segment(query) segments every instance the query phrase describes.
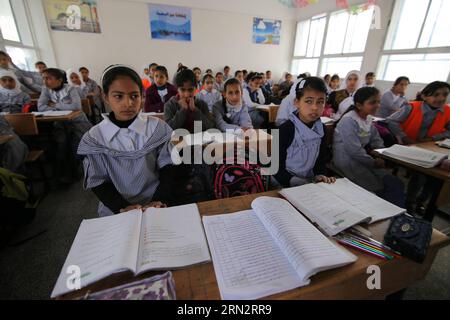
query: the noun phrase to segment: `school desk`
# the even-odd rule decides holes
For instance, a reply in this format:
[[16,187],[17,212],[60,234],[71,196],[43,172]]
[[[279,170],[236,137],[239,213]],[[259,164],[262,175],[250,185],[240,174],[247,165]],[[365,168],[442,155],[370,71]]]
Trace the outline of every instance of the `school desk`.
[[[404,289],[422,279],[427,275],[439,250],[450,244],[450,238],[434,229],[426,259],[422,265],[403,258],[386,261],[361,252],[348,249],[359,258],[354,264],[339,268],[322,272],[312,277],[310,285],[267,297],[266,299],[384,299],[387,295],[392,294]],[[184,300],[211,299],[220,300],[220,295],[213,267],[213,262],[173,271],[177,299]],[[198,207],[201,215],[213,215],[236,212],[250,209],[252,200],[260,196],[280,197],[276,191],[259,194],[200,203]],[[117,274],[73,293],[60,297],[60,299],[71,299],[85,296],[88,291],[94,292],[110,288],[137,280],[164,273],[164,271],[147,273],[138,277],[134,277],[128,273]],[[381,290],[368,290],[367,285],[368,276],[367,268],[375,264],[381,268]],[[389,225],[389,219],[369,226],[373,238],[381,241]]]
[[[378,154],[379,157],[383,159],[396,164],[403,167],[425,175],[434,179],[432,195],[427,208],[424,218],[429,221],[433,220],[435,213],[438,207],[438,198],[445,196],[445,188],[443,188],[445,183],[450,183],[450,172],[446,170],[442,169],[438,167],[432,168],[425,168],[399,160],[384,154]],[[436,145],[435,142],[425,142],[413,145],[417,147],[423,148],[430,151],[446,154],[450,156],[450,149],[442,148]],[[442,199],[441,202],[442,205]]]
[[269,123],[275,123],[276,121],[278,111],[280,106],[278,105],[261,105],[256,107],[257,109],[268,114]]
[[83,112],[81,111],[74,111],[68,115],[62,116],[42,116],[36,117],[36,121],[39,122],[55,122],[68,121],[72,120],[77,117]]
[[14,136],[10,135],[0,135],[0,145],[4,144],[14,139]]

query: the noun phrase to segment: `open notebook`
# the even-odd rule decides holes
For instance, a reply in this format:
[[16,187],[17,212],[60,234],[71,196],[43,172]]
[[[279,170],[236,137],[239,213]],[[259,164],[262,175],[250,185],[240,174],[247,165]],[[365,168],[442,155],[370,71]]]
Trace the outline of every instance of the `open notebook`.
[[430,151],[423,148],[411,146],[395,145],[389,148],[377,150],[376,151],[384,155],[400,160],[422,167],[427,168],[433,168],[439,165],[444,159],[448,158],[448,155],[440,153]]
[[70,115],[73,111],[46,111],[44,112],[32,112],[35,116],[39,117],[40,116],[53,117],[57,117]]
[[243,142],[244,140],[238,135],[228,132],[225,133],[221,132],[206,131],[204,132],[200,132],[193,134],[187,135],[183,137],[183,141],[189,146],[198,145],[203,145],[217,143],[221,144],[226,143]]
[[150,270],[173,269],[210,261],[210,257],[197,206],[193,204],[178,207],[159,209],[153,208],[147,209],[143,214],[141,210],[136,210],[108,217],[88,220],[82,222],[51,296],[51,298],[73,291],[66,286],[71,274],[67,274],[68,266],[79,266],[81,274],[81,288],[112,274],[124,271],[130,271],[137,275]]
[[329,240],[321,233],[288,202],[278,198],[260,197],[253,201],[251,210],[228,214],[213,216],[203,216],[203,222],[213,260],[214,268],[222,299],[256,299],[310,284],[310,277],[321,271],[346,265],[356,261],[356,256]]
[[382,199],[353,183],[347,179],[339,179],[333,184],[327,184],[323,183],[306,185],[287,189],[283,189],[280,193],[300,211],[308,217],[312,222],[316,224],[329,236],[333,236],[355,225],[362,223],[372,223],[392,217],[406,212],[406,210],[392,204]]

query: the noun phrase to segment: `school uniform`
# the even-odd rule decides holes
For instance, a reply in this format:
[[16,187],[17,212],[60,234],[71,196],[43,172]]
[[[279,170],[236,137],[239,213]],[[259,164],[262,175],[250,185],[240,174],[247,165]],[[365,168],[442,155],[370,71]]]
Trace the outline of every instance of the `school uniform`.
[[20,84],[20,90],[28,94],[33,93],[40,93],[42,89],[43,84],[43,80],[41,74],[37,72],[26,71],[19,68],[16,65],[12,64],[12,67],[5,69],[1,68],[2,71],[9,71],[14,73],[17,79]]
[[375,167],[375,159],[370,156],[366,150],[370,149],[374,150],[384,148],[384,143],[379,134],[377,129],[373,126],[373,118],[369,115],[365,121],[353,110],[344,115],[338,123],[334,133],[333,150],[333,163],[348,179],[369,191],[377,194],[381,197],[400,206],[404,206],[403,184],[395,177],[391,175],[387,170]]
[[243,128],[249,129],[253,128],[252,121],[248,112],[248,107],[242,104],[239,106],[232,106],[224,99],[217,102],[213,107],[213,112],[217,128],[222,132],[231,131],[234,133],[241,133]]
[[205,101],[208,106],[210,112],[212,112],[213,107],[217,102],[222,100],[222,96],[220,92],[218,90],[214,89],[210,92],[209,93],[206,89],[202,89],[196,96],[196,98]]
[[[331,106],[335,113],[334,119],[339,120],[343,114],[347,111],[350,106],[353,105],[353,96],[356,92],[361,86],[361,77],[359,71],[350,71],[346,76],[344,81],[342,84],[341,89],[335,91],[330,93],[328,97],[327,104]],[[347,90],[347,83],[349,79],[353,75],[358,75],[358,81],[356,85],[355,91],[351,92]]]
[[0,112],[21,113],[24,105],[30,103],[31,99],[29,95],[24,92],[20,91],[18,88],[10,90],[2,87],[0,87]]
[[381,99],[381,105],[377,113],[377,116],[383,118],[387,118],[400,109],[405,105],[409,104],[409,103],[406,97],[394,94],[392,90],[387,90],[383,95]]
[[93,96],[95,105],[100,109],[102,108],[102,104],[103,104],[101,96],[101,90],[97,83],[92,79],[89,78],[88,80],[84,82],[86,86],[87,95],[88,94],[92,94]]
[[195,107],[196,107],[194,111],[182,109],[181,105],[179,103],[179,95],[173,97],[165,104],[164,111],[164,118],[165,120],[173,130],[180,129],[187,129],[190,133],[194,133],[194,122],[198,121],[202,123],[202,132],[207,130],[215,127],[215,123],[210,113],[207,105],[204,101],[199,99],[195,99]]
[[247,86],[243,91],[243,100],[244,104],[248,107],[248,111],[252,120],[253,126],[256,129],[260,129],[264,123],[264,119],[256,108],[259,105],[264,105],[266,101],[263,93],[260,87],[256,92],[251,92],[251,89]]
[[160,87],[153,85],[146,90],[146,95],[144,107],[145,112],[153,112],[160,113],[164,112],[164,106],[172,97],[177,95],[177,91],[176,87],[168,83],[164,86]]
[[279,127],[285,122],[289,120],[291,114],[297,110],[296,105],[295,107],[296,92],[298,88],[300,83],[303,79],[301,78],[295,80],[293,85],[290,90],[289,95],[286,96],[281,102],[279,109],[277,113],[276,122],[276,126]]
[[4,117],[0,115],[0,135],[11,135],[15,138],[1,145],[0,146],[0,167],[4,168],[16,173],[23,173],[25,161],[28,155],[28,148],[26,144],[21,140],[13,130],[11,126]]
[[231,74],[227,75],[224,74],[223,77],[224,78],[224,82],[225,82],[230,79],[234,78]]
[[84,188],[93,190],[100,199],[98,210],[99,216],[106,216],[119,213],[121,209],[134,204],[146,205],[155,200],[155,194],[159,185],[159,171],[166,166],[172,164],[171,155],[172,146],[171,141],[172,130],[166,123],[155,118],[140,114],[129,122],[117,121],[113,113],[104,117],[103,121],[89,130],[83,137],[78,148],[78,154],[84,157],[83,162],[85,171]]
[[326,144],[327,139],[325,127],[319,119],[310,126],[307,125],[300,120],[298,116],[298,111],[290,114],[289,118],[279,129],[280,139],[279,158],[280,164],[278,172],[274,177],[277,182],[284,187],[291,187],[298,186],[313,182],[314,177],[326,174],[326,163],[328,162],[329,154]]
[[214,84],[214,89],[215,89],[220,92],[223,92],[224,90],[224,82],[220,83],[220,84],[216,82]]

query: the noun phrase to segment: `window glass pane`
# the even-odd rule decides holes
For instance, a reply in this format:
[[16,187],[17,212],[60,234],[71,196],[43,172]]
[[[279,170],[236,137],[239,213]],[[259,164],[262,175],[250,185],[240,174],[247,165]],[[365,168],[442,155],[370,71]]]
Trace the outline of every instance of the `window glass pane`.
[[37,60],[37,56],[35,51],[33,50],[15,47],[10,46],[6,46],[6,50],[7,52],[11,57],[11,58],[15,65],[22,69],[30,71],[34,71],[34,64]]
[[325,54],[337,54],[342,53],[347,27],[349,17],[349,13],[346,11],[338,13],[333,13],[330,17],[327,34],[325,49]]
[[10,4],[9,0],[0,0],[0,27],[2,35],[5,40],[15,41],[20,42],[20,38],[19,35],[12,10]]
[[337,74],[343,77],[351,70],[360,70],[361,68],[363,56],[357,56],[357,57],[353,57],[325,58],[322,63],[321,73],[322,75],[329,74]]
[[309,72],[312,76],[316,76],[318,71],[319,59],[294,59],[293,62],[291,72],[294,76],[295,77],[300,74],[302,73]]
[[421,39],[418,47],[424,48],[429,47],[439,47],[450,46],[450,20],[449,16],[450,12],[450,1],[446,0],[433,0],[431,4],[430,8],[424,27]]
[[447,81],[450,70],[450,54],[446,53],[444,54],[419,54],[397,55],[386,55],[381,58],[379,73],[383,80],[389,81],[393,81],[400,76],[408,76],[412,82],[421,83],[429,83],[435,81]]
[[308,36],[310,28],[310,20],[306,20],[308,21],[304,21],[297,24],[297,30],[295,44],[294,56],[305,56],[306,54],[307,47],[308,41]]
[[423,0],[419,1],[415,0],[397,0],[387,38],[385,46],[385,50],[398,49],[409,49],[416,48],[422,25],[424,21],[429,2],[429,0]]
[[343,53],[356,53],[365,51],[366,44],[368,36],[372,22],[374,10],[372,6],[369,9],[360,13],[356,15],[350,15],[349,22],[344,45]]
[[326,15],[321,18],[312,18],[311,24],[308,43],[308,47],[306,57],[319,57],[321,53],[321,49],[325,30],[326,20]]
[[17,22],[17,27],[19,31],[20,39],[21,43],[28,46],[33,46],[33,40],[32,38],[24,3],[22,0],[15,0],[11,2],[11,6],[14,13],[16,24]]

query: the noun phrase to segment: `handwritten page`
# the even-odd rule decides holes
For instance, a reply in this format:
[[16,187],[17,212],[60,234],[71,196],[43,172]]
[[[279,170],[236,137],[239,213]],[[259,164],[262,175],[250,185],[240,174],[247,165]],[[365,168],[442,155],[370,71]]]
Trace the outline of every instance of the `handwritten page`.
[[154,208],[147,209],[143,214],[139,250],[136,269],[138,273],[156,269],[168,269],[184,267],[204,262],[210,261],[210,257],[206,240],[203,230],[198,207],[194,204],[184,206],[158,209]]
[[301,280],[287,258],[282,252],[268,231],[252,210],[231,214],[202,217],[211,252],[216,276],[222,299],[255,299],[300,287],[308,284],[309,282]]
[[103,218],[84,220],[81,224],[64,265],[51,296],[52,298],[74,290],[66,286],[70,276],[67,272],[69,266],[78,266],[81,273],[81,288],[85,286],[117,272],[128,270],[135,272],[136,261],[138,250],[141,219],[141,210],[135,210],[130,212]]

